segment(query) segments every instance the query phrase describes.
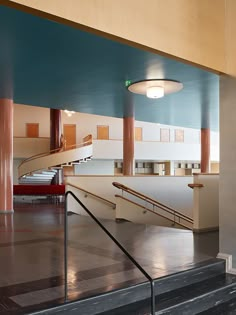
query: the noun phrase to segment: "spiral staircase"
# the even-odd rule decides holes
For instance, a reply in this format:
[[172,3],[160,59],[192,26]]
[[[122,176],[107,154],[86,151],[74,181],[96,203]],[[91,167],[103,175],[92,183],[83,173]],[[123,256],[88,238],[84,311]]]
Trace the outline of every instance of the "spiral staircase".
[[29,158],[25,160],[20,164],[18,168],[18,172],[19,184],[30,185],[51,185],[53,178],[57,175],[58,170],[63,169],[64,166],[68,166],[77,165],[84,162],[91,160],[93,151],[92,146],[92,141],[90,140],[81,144],[70,147],[65,150],[58,149],[48,152],[36,155]]

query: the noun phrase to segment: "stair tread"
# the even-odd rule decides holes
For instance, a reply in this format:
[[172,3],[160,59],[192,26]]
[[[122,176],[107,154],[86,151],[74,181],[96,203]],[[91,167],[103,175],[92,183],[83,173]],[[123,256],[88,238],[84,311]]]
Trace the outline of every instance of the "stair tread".
[[203,312],[199,313],[199,315],[235,315],[236,313],[236,298],[225,303],[223,303],[219,305],[207,310]]
[[235,290],[236,288],[236,275],[228,274],[224,274],[205,280],[201,282],[197,283],[181,288],[163,294],[158,297],[159,302],[158,305],[158,309],[162,309],[166,307],[182,303],[191,299],[192,300],[197,297],[208,293],[211,291],[215,291],[225,287],[232,284],[235,284]]
[[[189,301],[193,302],[197,297],[209,294],[210,292],[214,292],[224,288],[228,286],[233,286],[232,291],[236,290],[236,275],[228,274],[223,274],[212,278],[181,288],[168,292],[162,294],[156,297],[156,311],[161,311],[167,308],[175,307],[175,305],[182,304]],[[134,315],[142,315],[150,313],[150,300],[140,301],[127,306],[122,307],[112,310],[113,315],[125,314]],[[112,314],[108,311],[109,312],[101,313],[104,315]]]

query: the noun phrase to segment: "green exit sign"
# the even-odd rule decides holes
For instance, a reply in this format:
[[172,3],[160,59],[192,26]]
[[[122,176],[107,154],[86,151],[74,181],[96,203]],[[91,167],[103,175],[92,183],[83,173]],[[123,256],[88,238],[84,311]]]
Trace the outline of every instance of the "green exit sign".
[[125,83],[126,88],[127,87],[131,85],[132,81],[131,83],[131,80],[126,80]]

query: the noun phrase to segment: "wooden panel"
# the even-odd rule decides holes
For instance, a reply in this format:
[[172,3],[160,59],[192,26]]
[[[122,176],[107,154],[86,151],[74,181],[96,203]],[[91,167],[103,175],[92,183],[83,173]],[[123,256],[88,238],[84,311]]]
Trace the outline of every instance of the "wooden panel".
[[39,137],[39,124],[37,123],[26,123],[26,137],[31,138],[35,138]]
[[170,130],[168,129],[161,128],[160,131],[160,141],[163,142],[169,142],[170,140]]
[[175,132],[175,142],[184,142],[184,130],[182,129],[176,129]]
[[143,1],[131,0],[127,1],[95,0],[86,1],[84,0],[49,0],[45,1],[33,0],[15,0],[12,2],[17,2],[66,19],[119,37],[178,57],[199,64],[224,72],[225,68],[224,34],[225,8],[225,0],[155,0]]
[[64,145],[66,149],[67,149],[76,144],[76,124],[64,124],[63,128],[64,136]]
[[135,141],[142,141],[142,127],[135,127]]
[[97,139],[104,140],[109,140],[109,126],[97,126]]

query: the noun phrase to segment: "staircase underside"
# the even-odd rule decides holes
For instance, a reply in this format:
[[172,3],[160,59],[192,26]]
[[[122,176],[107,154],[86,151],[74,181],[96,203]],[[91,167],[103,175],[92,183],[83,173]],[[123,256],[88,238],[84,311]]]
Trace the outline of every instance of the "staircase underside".
[[92,155],[92,144],[60,152],[56,152],[48,155],[48,153],[33,157],[26,160],[19,166],[18,170],[19,180],[19,184],[39,185],[41,184],[46,185],[50,185],[54,176],[57,172],[57,168],[62,168],[65,166],[79,164],[86,161],[91,159]]

